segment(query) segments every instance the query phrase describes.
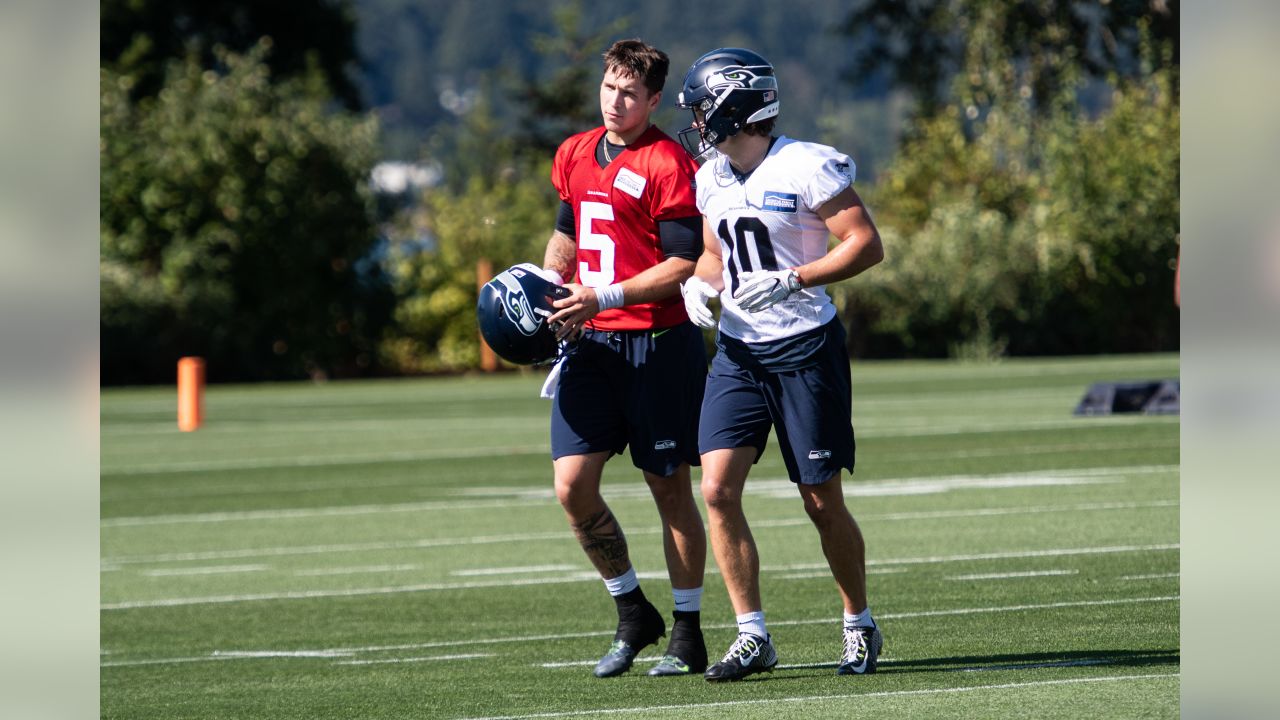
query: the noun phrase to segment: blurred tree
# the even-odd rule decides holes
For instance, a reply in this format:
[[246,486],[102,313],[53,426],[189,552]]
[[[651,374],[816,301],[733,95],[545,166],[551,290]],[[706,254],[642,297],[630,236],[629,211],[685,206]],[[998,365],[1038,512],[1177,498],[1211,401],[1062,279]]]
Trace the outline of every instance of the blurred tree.
[[528,152],[549,157],[568,136],[598,126],[601,121],[597,90],[602,72],[602,54],[631,21],[629,17],[617,17],[594,32],[584,29],[582,1],[574,0],[554,9],[555,30],[549,34],[534,34],[533,46],[542,61],[540,65],[552,67],[547,80],[536,76],[527,78],[519,95],[522,102],[523,112],[520,134],[522,147]]
[[[387,255],[387,274],[392,278],[397,298],[395,325],[381,344],[383,363],[402,372],[428,372],[474,368],[480,359],[476,319],[476,266],[481,257],[491,262],[494,273],[520,261],[541,264],[545,243],[554,225],[557,197],[549,179],[551,158],[559,144],[571,134],[595,127],[600,121],[594,93],[601,71],[601,55],[625,21],[617,21],[598,31],[583,30],[581,2],[562,4],[555,12],[557,32],[534,39],[550,80],[541,80],[535,71],[521,78],[492,76],[479,80],[474,104],[464,109],[457,125],[440,125],[426,144],[428,155],[441,161],[445,183],[425,193],[422,206],[405,214]],[[514,84],[522,111],[513,133],[495,117],[493,99],[508,95],[495,87]]]
[[923,115],[933,115],[945,105],[953,76],[964,68],[969,39],[978,23],[995,21],[1004,31],[994,40],[1006,48],[1011,61],[1022,69],[1039,111],[1048,111],[1048,106],[1039,104],[1052,98],[1063,86],[1075,84],[1073,73],[1082,70],[1089,77],[1104,79],[1112,75],[1132,79],[1142,74],[1139,48],[1142,32],[1158,44],[1168,43],[1174,49],[1163,69],[1178,66],[1179,11],[1178,0],[1094,0],[1087,3],[1069,0],[859,0],[840,25],[840,30],[853,39],[850,77],[859,83],[880,72],[888,73],[894,84],[912,89]]
[[549,180],[550,159],[536,159],[516,153],[514,138],[502,135],[491,115],[489,105],[482,99],[460,127],[441,131],[436,141],[455,143],[461,151],[446,168],[448,182],[425,193],[422,206],[406,214],[400,221],[406,226],[392,239],[383,264],[396,294],[395,322],[380,344],[380,359],[387,368],[409,373],[467,369],[479,364],[478,328],[476,322],[477,283],[476,268],[478,259],[488,259],[496,272],[518,262],[541,263],[544,246],[553,226],[557,198]]
[[354,36],[355,14],[351,0],[294,0],[288,3],[235,0],[102,0],[100,20],[100,59],[103,66],[135,78],[131,91],[135,98],[156,93],[164,82],[166,62],[192,55],[206,68],[214,68],[220,63],[214,48],[223,47],[233,52],[246,52],[264,37],[271,37],[273,50],[267,61],[275,77],[300,76],[313,66],[319,69],[333,93],[351,110],[360,107],[359,95],[349,73],[355,69],[356,53]]
[[963,71],[955,76],[950,102],[938,114],[920,119],[868,201],[885,238],[887,262],[857,281],[836,287],[860,353],[872,355],[995,357],[1006,354],[1073,354],[1177,349],[1179,321],[1171,299],[1179,226],[1179,119],[1175,73],[1171,67],[1171,49],[1140,43],[1143,68],[1135,80],[1117,80],[1108,110],[1096,116],[1082,109],[1077,92],[1083,72],[1068,63],[1060,67],[1062,85],[1052,97],[1036,103],[1025,79],[1030,72],[1000,40],[1008,34],[1000,8],[990,6],[972,22],[966,39]]
[[212,377],[223,380],[358,374],[373,366],[375,340],[389,310],[384,282],[367,258],[375,238],[366,186],[376,147],[376,122],[332,109],[327,84],[318,70],[275,82],[266,63],[269,44],[265,39],[244,56],[214,47],[217,73],[195,58],[170,63],[162,89],[153,97],[133,99],[134,76],[106,68],[101,71],[101,297],[102,375],[104,383],[170,380],[176,358],[187,353],[206,356]]

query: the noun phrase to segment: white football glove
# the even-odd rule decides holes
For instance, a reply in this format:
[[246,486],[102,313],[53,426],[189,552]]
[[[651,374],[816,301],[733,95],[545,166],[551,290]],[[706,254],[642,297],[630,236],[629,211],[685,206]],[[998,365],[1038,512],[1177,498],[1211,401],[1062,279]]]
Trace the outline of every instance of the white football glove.
[[714,315],[707,305],[708,300],[719,297],[719,293],[707,282],[695,276],[692,276],[680,286],[687,314],[693,323],[701,328],[710,329],[716,326]]
[[799,278],[794,269],[772,271],[752,271],[744,272],[739,275],[739,289],[733,296],[741,309],[754,313],[762,311],[780,302],[801,289]]

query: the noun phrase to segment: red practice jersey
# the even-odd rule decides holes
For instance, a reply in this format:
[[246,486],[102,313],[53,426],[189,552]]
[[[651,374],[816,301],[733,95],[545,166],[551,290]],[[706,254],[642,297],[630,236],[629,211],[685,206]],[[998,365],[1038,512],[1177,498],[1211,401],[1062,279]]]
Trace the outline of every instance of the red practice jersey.
[[[575,135],[561,143],[552,166],[552,180],[562,200],[572,206],[576,224],[576,282],[589,287],[603,287],[632,277],[665,260],[659,234],[658,222],[698,216],[693,181],[697,166],[681,146],[653,125],[602,169],[596,161],[596,149],[606,129],[602,127]],[[620,307],[599,313],[589,324],[597,330],[637,330],[670,327],[688,319],[679,292],[661,301]]]

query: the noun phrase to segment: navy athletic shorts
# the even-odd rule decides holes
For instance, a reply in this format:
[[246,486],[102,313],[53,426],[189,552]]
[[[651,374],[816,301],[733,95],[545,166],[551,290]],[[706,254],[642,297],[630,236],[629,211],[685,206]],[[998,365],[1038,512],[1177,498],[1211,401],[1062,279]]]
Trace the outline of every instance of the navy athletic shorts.
[[770,429],[774,427],[790,479],[796,483],[821,484],[837,474],[840,469],[854,470],[855,444],[851,420],[851,391],[850,366],[845,341],[845,331],[837,318],[826,325],[795,337],[769,343],[746,343],[720,334],[717,338],[717,349],[706,384],[698,444],[703,454],[711,450],[756,447],[756,463],[764,451]]
[[689,321],[666,329],[635,331],[586,331],[571,347],[562,367],[550,417],[552,458],[606,451],[619,455],[629,444],[634,465],[642,470],[665,477],[674,473],[682,463],[700,464],[697,443],[698,422],[707,371],[707,357],[701,331]]

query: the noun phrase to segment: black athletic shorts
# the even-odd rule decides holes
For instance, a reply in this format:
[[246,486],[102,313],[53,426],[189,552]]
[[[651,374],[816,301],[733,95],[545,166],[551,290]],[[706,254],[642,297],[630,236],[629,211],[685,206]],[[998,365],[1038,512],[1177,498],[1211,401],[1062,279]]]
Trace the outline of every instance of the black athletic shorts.
[[697,429],[707,370],[707,359],[701,331],[689,321],[669,328],[655,330],[606,332],[587,329],[571,348],[562,368],[550,418],[552,458],[606,451],[619,455],[629,444],[634,465],[644,471],[668,477],[683,463],[698,465]]
[[774,343],[746,343],[721,335],[717,337],[718,350],[708,376],[701,416],[699,445],[702,452],[751,446],[757,448],[756,463],[764,451],[770,428],[775,429],[789,477],[794,483],[823,484],[841,469],[854,470],[855,444],[851,420],[851,378],[844,329],[837,318],[827,324],[808,333]]

